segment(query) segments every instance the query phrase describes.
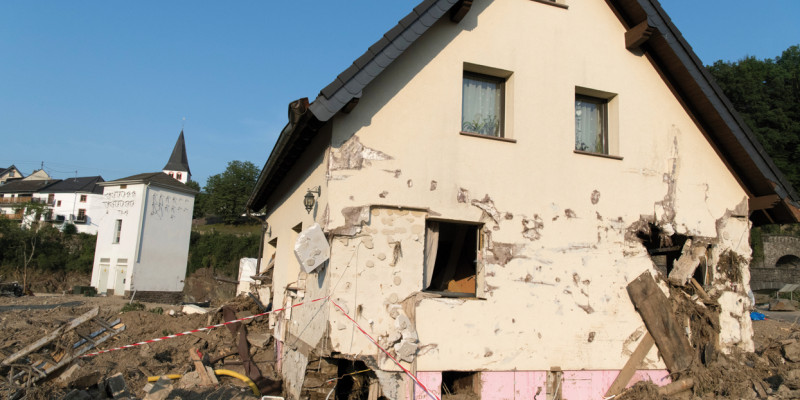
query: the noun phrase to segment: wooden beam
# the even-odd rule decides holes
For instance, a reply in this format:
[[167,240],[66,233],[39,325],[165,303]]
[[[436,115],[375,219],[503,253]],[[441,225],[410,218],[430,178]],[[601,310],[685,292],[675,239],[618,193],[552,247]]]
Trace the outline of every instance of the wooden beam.
[[657,30],[653,27],[649,25],[647,19],[627,31],[625,34],[625,42],[627,50],[633,50],[638,48],[648,40]]
[[676,322],[671,313],[672,307],[669,300],[660,289],[647,270],[628,285],[627,289],[630,299],[642,318],[650,334],[654,339],[664,362],[669,372],[674,373],[686,370],[693,362],[692,348],[682,327]]
[[468,12],[472,6],[473,0],[461,0],[451,8],[450,16],[450,20],[455,23],[460,22]]
[[758,210],[762,210],[772,208],[779,203],[781,199],[779,195],[775,194],[770,195],[762,196],[750,198],[748,201],[748,205],[750,213]]
[[653,338],[650,334],[646,332],[643,338],[624,366],[615,380],[609,388],[604,397],[607,398],[619,394],[627,385],[640,365],[655,343]]
[[74,319],[68,323],[58,328],[21,350],[15,353],[3,360],[0,366],[7,366],[44,346],[57,338],[63,334],[72,330],[78,326],[90,320],[98,315],[99,309],[100,308],[96,307],[88,312]]

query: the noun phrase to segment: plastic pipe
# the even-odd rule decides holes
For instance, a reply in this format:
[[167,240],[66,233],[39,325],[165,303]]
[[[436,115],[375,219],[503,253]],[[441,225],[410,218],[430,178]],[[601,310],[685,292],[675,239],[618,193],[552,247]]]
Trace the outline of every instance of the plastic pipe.
[[159,380],[162,376],[166,376],[168,378],[172,380],[180,379],[183,376],[179,374],[169,374],[167,375],[155,376],[151,376],[147,377],[147,381],[150,382],[155,382]]
[[261,395],[260,391],[254,382],[246,376],[236,372],[230,370],[222,369],[215,369],[214,371],[216,375],[223,375],[233,377],[239,379],[244,382],[250,387],[256,397],[262,396]]

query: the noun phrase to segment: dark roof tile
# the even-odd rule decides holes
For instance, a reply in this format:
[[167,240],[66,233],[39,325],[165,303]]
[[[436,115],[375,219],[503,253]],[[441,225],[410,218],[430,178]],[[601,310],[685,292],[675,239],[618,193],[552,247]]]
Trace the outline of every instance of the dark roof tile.
[[413,11],[410,13],[398,22],[399,25],[405,28],[407,28],[420,16]]
[[93,176],[89,177],[80,177],[64,179],[39,191],[41,192],[52,193],[75,193],[79,192],[88,193],[102,193],[102,188],[99,188],[98,184],[104,182],[103,178],[100,176]]
[[178,171],[182,171],[191,174],[188,163],[183,130],[182,129],[169,159],[163,170]]
[[6,181],[8,182],[4,185],[0,185],[0,193],[36,193],[61,180],[57,179],[43,180],[21,180]]
[[125,184],[151,184],[157,186],[164,187],[191,194],[197,194],[197,191],[177,180],[162,172],[152,172],[148,173],[144,173],[131,176],[111,181],[100,183],[100,186],[113,186]]

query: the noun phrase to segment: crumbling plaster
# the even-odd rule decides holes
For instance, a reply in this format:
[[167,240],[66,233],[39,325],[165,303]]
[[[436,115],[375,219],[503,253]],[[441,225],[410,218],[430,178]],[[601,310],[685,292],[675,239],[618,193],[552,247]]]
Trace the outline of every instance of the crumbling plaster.
[[[625,286],[643,271],[657,272],[644,246],[630,232],[643,220],[653,220],[661,229],[709,241],[716,260],[727,251],[748,259],[747,218],[732,213],[747,195],[646,57],[629,52],[621,45],[625,30],[604,2],[582,2],[571,5],[569,11],[524,1],[476,3],[460,27],[440,22],[363,91],[362,102],[349,114],[338,114],[330,124],[330,148],[269,218],[275,234],[296,225],[298,212],[289,208],[301,203],[306,188],[322,184],[326,212],[314,217],[331,236],[331,261],[319,271],[319,294],[327,293],[383,345],[396,352],[399,344],[418,346],[411,363],[417,371],[470,370],[548,370],[554,365],[566,370],[621,368],[641,337],[644,326],[626,294]],[[482,222],[485,240],[479,285],[483,289],[478,299],[448,299],[417,295],[422,288],[425,218]],[[467,62],[513,71],[514,104],[507,104],[506,121],[515,144],[459,135],[462,63]],[[574,154],[574,92],[576,85],[618,93],[619,160]],[[740,264],[742,279],[733,284],[718,270],[713,283],[722,308],[720,342],[752,350],[751,330],[742,302],[747,289],[746,268]],[[364,359],[389,371],[398,370],[337,311],[328,311],[324,328],[315,322],[309,345],[317,339],[345,357]],[[284,285],[296,278],[276,267],[275,305],[281,305]],[[664,369],[654,348],[645,360],[645,369]],[[279,240],[279,257],[289,257],[288,244]],[[294,314],[299,329],[311,315]],[[403,251],[392,266],[397,245]],[[413,329],[404,326],[402,317],[408,317]],[[278,258],[276,266],[286,265],[287,258]]]

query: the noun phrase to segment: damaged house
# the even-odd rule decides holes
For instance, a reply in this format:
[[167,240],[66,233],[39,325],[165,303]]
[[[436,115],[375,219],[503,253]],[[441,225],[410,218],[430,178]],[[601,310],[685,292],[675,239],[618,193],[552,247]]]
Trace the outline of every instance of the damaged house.
[[[289,103],[289,120],[264,166],[247,208],[267,213],[261,272],[271,284],[273,306],[287,309],[270,316],[278,346],[279,367],[289,398],[324,396],[330,389],[314,391],[324,373],[333,376],[370,369],[369,398],[409,399],[435,397],[449,391],[467,390],[484,399],[599,398],[649,333],[627,287],[643,274],[654,277],[666,295],[668,284],[701,286],[719,305],[719,330],[714,345],[724,352],[753,350],[749,297],[750,224],[797,222],[798,197],[758,143],[656,0],[425,0],[392,28],[315,97]],[[650,380],[661,386],[669,382],[664,349],[646,352],[631,381]],[[398,366],[411,371],[433,394],[428,394]],[[373,344],[355,323],[378,342]],[[377,347],[386,348],[399,365]]]

